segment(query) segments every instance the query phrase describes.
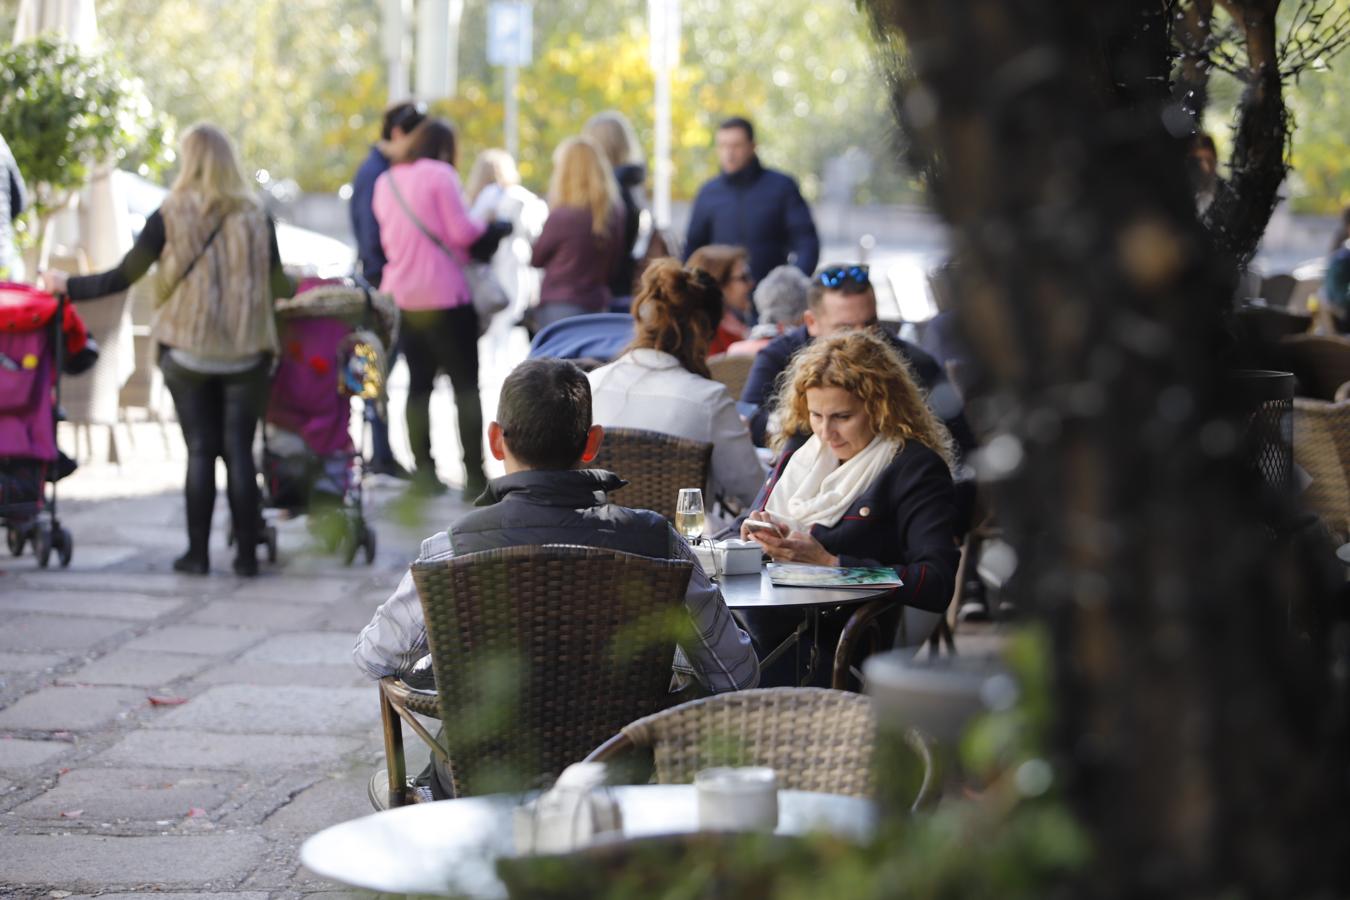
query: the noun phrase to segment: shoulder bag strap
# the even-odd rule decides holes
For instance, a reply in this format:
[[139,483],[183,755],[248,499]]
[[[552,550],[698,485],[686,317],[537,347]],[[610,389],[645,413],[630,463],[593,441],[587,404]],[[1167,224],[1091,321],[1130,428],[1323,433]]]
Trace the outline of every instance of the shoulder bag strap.
[[430,240],[453,261],[459,265],[459,261],[449,247],[430,231],[412,211],[409,205],[399,189],[393,170],[388,173],[389,182],[393,195],[405,214],[421,233]]
[[200,260],[205,254],[223,226],[225,220],[229,215],[228,213],[219,220],[198,252],[180,274],[169,289],[162,294],[162,300],[167,301],[192,271]]

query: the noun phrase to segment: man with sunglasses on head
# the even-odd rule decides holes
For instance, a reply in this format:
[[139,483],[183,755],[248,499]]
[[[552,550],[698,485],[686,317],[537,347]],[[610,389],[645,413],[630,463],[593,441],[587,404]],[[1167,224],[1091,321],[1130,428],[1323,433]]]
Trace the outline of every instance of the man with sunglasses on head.
[[[389,107],[383,114],[380,140],[375,143],[352,179],[349,213],[357,247],[357,274],[372,288],[379,288],[387,260],[382,246],[379,226],[372,209],[374,186],[380,175],[387,171],[409,141],[412,133],[426,118],[426,107],[421,103],[403,102]],[[412,476],[394,459],[389,442],[387,422],[378,415],[374,404],[366,404],[367,416],[371,424],[372,454],[369,471],[406,480]],[[389,368],[396,362],[398,350],[391,347]]]
[[784,173],[763,167],[757,156],[753,124],[739,116],[720,123],[714,140],[721,174],[704,184],[696,197],[686,235],[685,261],[701,247],[714,244],[744,247],[748,251],[750,272],[755,282],[763,280],[772,269],[791,261],[807,275],[815,269],[819,254],[819,241],[811,213],[794,179]]
[[765,446],[768,421],[773,411],[777,382],[795,354],[814,339],[861,328],[874,328],[890,342],[911,367],[921,387],[927,392],[929,405],[948,427],[961,455],[974,448],[975,440],[963,414],[959,395],[948,382],[942,368],[928,353],[879,326],[875,293],[870,281],[868,266],[862,265],[834,265],[824,268],[812,278],[803,325],[784,333],[758,352],[738,407],[748,417],[753,439],[758,446]]

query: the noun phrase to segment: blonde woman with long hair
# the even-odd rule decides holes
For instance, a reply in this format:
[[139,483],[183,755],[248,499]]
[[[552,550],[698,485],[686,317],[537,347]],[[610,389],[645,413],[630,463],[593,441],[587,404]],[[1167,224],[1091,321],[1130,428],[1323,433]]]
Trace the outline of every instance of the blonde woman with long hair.
[[265,410],[271,362],[279,347],[271,303],[277,297],[292,295],[293,287],[282,269],[274,227],[241,168],[230,139],[213,124],[198,124],[185,131],[181,141],[179,174],[159,210],[151,214],[132,249],[117,267],[103,273],[74,277],[58,271],[43,273],[46,289],[67,292],[73,301],[92,299],[125,291],[157,262],[159,275],[159,302],[151,328],[165,382],[173,398],[189,456],[185,488],[188,534],[188,551],[172,564],[177,572],[200,575],[209,573],[208,549],[215,496],[215,460],[224,458],[236,549],[233,571],[240,576],[257,575],[259,499],[252,447],[257,424]]
[[611,165],[618,187],[625,214],[623,252],[618,256],[610,281],[611,291],[616,301],[631,296],[635,290],[635,250],[643,226],[642,217],[647,205],[644,187],[646,172],[641,149],[635,131],[626,116],[616,110],[605,110],[591,117],[582,128],[582,135],[591,139],[599,146]]
[[[895,603],[938,613],[945,610],[952,596],[959,553],[956,546],[957,510],[952,477],[952,440],[945,427],[928,408],[908,365],[886,341],[867,330],[856,330],[814,341],[793,359],[780,391],[778,410],[782,412],[781,455],[741,534],[745,539],[758,541],[775,561],[832,566],[882,566],[895,569],[904,585],[892,594]],[[768,615],[750,624],[760,641],[772,640],[776,622]],[[822,646],[830,648],[842,622],[826,619]],[[807,439],[787,437],[806,433]]]
[[547,196],[550,212],[532,253],[532,265],[543,270],[539,305],[533,319],[539,329],[563,318],[607,310],[612,297],[609,281],[618,254],[622,252],[624,214],[610,164],[601,150],[588,138],[574,137],[564,140],[553,154],[554,167]]

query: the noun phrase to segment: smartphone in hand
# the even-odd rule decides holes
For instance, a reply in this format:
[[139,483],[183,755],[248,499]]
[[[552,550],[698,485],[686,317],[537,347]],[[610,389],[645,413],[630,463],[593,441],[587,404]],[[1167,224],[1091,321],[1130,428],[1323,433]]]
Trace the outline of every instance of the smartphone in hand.
[[783,535],[779,526],[771,522],[753,519],[745,519],[745,526],[752,531],[771,531],[775,536],[782,537]]

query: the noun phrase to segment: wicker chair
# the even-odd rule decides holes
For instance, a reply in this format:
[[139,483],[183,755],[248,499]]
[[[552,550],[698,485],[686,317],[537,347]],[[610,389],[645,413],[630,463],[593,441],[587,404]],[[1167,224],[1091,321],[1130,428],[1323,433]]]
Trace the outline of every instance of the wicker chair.
[[623,428],[606,429],[599,453],[592,464],[596,468],[606,469],[629,481],[629,485],[613,493],[611,498],[627,507],[653,510],[673,521],[680,488],[706,488],[712,455],[712,444],[694,441],[656,432]]
[[[660,560],[589,547],[546,545],[494,550],[413,565],[413,576],[422,603],[437,686],[436,696],[416,693],[393,677],[380,683],[391,807],[408,801],[400,719],[407,723],[447,765],[457,796],[520,788],[560,771],[629,720],[659,711],[668,703],[674,642],[672,628],[692,571],[688,562]],[[455,723],[441,744],[413,717],[413,712]]]
[[[586,761],[618,763],[641,750],[651,751],[656,784],[690,784],[699,770],[716,765],[754,765],[774,768],[781,788],[869,797],[872,792],[872,761],[875,725],[871,699],[861,695],[820,688],[767,688],[727,693],[691,701],[631,723],[591,753]],[[926,773],[931,773],[931,758],[923,741],[911,741],[923,760]],[[930,778],[926,775],[920,801],[931,794]]]
[[1350,539],[1350,401],[1332,403],[1296,397],[1293,402],[1294,460],[1312,479],[1303,496],[1333,534],[1343,543]]
[[754,363],[754,357],[749,355],[728,356],[724,353],[709,358],[708,363],[712,379],[725,385],[734,400],[740,399]]
[[1280,361],[1284,370],[1293,372],[1299,383],[1298,396],[1307,397],[1323,400],[1332,400],[1337,389],[1350,379],[1350,337],[1334,336],[1301,335],[1284,338],[1280,343]]

